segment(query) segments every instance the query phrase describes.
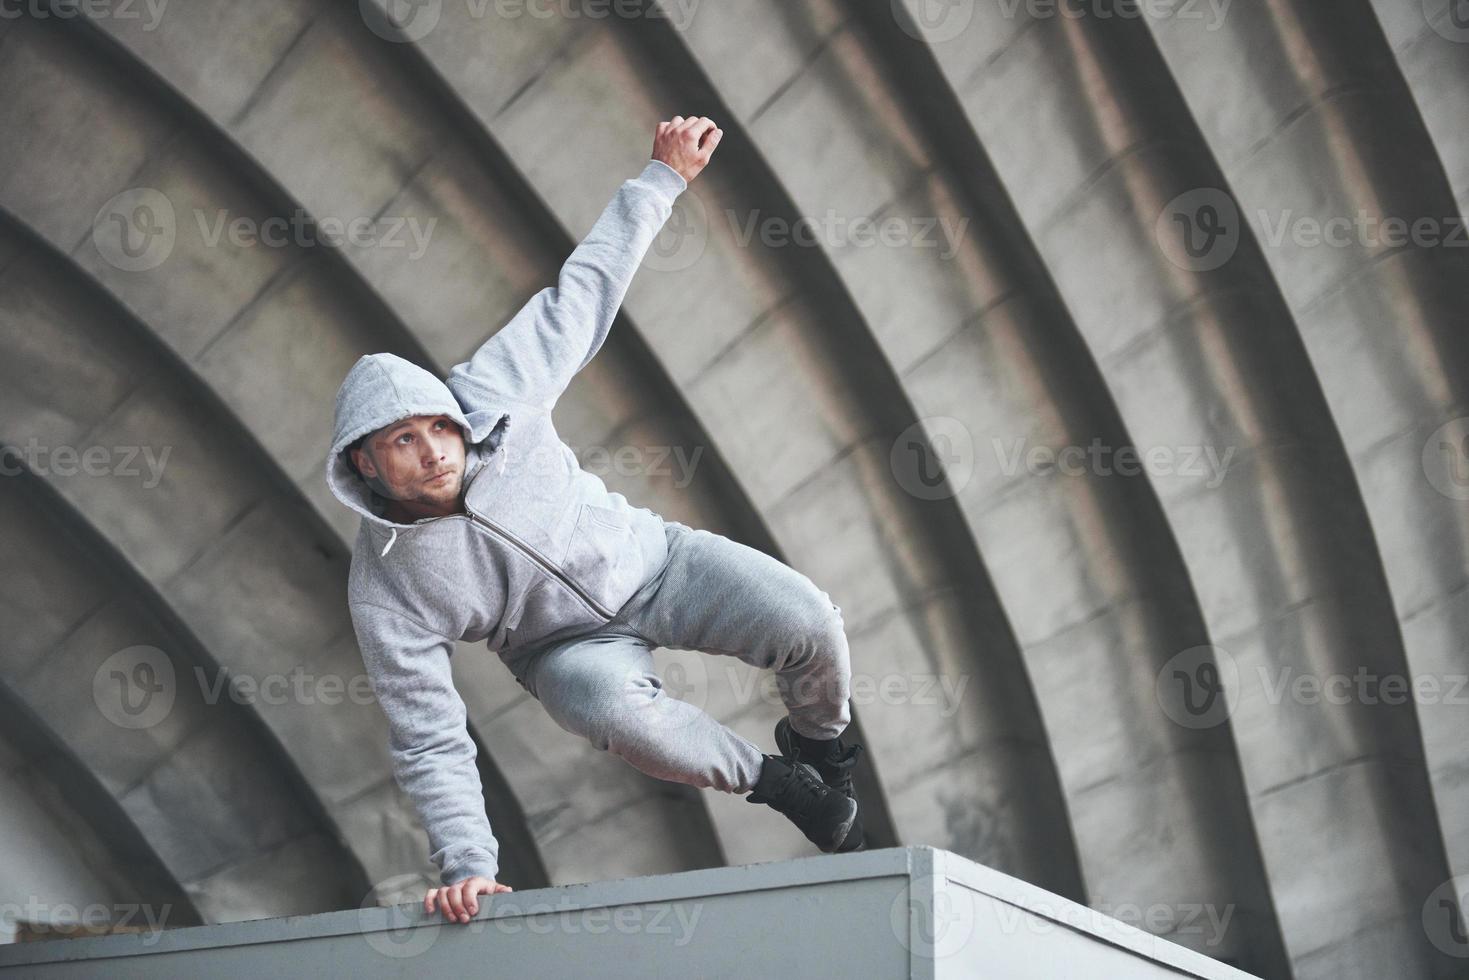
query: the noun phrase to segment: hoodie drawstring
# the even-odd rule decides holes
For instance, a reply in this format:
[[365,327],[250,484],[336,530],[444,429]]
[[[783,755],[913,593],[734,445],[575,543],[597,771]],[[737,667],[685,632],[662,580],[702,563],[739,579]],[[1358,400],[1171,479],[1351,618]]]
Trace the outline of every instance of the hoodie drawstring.
[[389,541],[381,553],[381,556],[385,556],[394,544],[398,533],[396,527],[394,527]]

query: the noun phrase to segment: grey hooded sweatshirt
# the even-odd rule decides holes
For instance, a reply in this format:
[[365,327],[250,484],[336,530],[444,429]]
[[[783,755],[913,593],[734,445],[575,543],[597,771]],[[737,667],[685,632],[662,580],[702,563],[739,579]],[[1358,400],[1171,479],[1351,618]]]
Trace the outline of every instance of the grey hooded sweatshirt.
[[[651,159],[637,177],[625,181],[559,272],[556,285],[544,288],[465,362],[453,366],[446,382],[399,356],[383,353],[361,356],[339,388],[325,478],[335,496],[362,516],[352,555],[347,598],[364,665],[387,720],[395,779],[414,804],[429,837],[429,854],[446,886],[474,874],[493,879],[498,871],[498,844],[489,827],[463,702],[452,683],[449,661],[458,641],[481,642],[496,653],[566,636],[604,624],[658,569],[668,554],[662,517],[635,505],[583,468],[553,427],[551,409],[574,375],[589,363],[605,339],[632,278],[686,183],[677,170]],[[441,414],[453,418],[465,435],[464,503],[469,512],[401,524],[383,517],[385,503],[349,465],[346,450],[357,438],[409,416]]]

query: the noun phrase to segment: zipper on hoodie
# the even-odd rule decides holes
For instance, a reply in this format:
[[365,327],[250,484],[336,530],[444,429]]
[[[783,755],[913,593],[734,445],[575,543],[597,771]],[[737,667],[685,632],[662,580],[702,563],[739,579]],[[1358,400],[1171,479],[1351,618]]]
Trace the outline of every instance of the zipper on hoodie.
[[[468,503],[469,488],[488,466],[486,461],[470,476],[464,487],[464,508],[471,522],[479,523],[514,546],[559,581],[591,610],[609,620],[615,617],[616,613],[608,609],[597,601],[557,565],[519,537],[485,517],[474,512]],[[443,517],[416,520],[415,525],[426,524],[441,520],[458,518],[466,515],[450,515]]]
[[504,538],[560,581],[592,610],[609,620],[615,617],[615,612],[608,610],[598,602],[558,566],[513,533],[471,510],[466,502],[466,510],[472,521],[478,522]]

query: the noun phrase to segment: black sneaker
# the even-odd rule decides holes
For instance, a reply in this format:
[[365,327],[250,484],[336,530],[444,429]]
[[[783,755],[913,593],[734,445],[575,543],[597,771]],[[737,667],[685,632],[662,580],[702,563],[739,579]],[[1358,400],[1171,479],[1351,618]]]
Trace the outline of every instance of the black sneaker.
[[[857,802],[853,778],[853,770],[863,750],[859,743],[845,749],[839,737],[822,751],[790,726],[788,715],[777,722],[774,733],[775,741],[782,755],[798,761],[809,763],[827,786],[841,793],[853,802]],[[859,810],[842,850],[862,850],[866,845],[859,804]]]
[[861,842],[850,834],[858,817],[858,804],[825,784],[811,765],[765,753],[760,775],[754,790],[745,798],[747,802],[767,804],[790,819],[814,845],[827,854],[853,850]]
[[856,800],[852,771],[863,750],[861,744],[854,744],[849,748],[844,748],[840,738],[835,739],[824,753],[790,727],[788,715],[777,722],[774,734],[776,744],[783,756],[811,764],[827,785],[841,792],[850,799]]

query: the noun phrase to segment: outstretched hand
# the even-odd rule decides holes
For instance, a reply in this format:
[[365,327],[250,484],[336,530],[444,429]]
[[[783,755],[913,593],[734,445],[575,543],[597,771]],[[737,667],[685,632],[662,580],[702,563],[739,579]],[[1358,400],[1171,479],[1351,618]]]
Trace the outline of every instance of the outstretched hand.
[[713,121],[704,116],[692,117],[675,116],[672,120],[658,123],[651,158],[669,165],[689,183],[705,168],[722,138],[722,132]]
[[433,914],[437,903],[446,919],[465,923],[478,912],[478,903],[475,897],[480,894],[494,894],[514,891],[511,887],[481,876],[472,876],[450,885],[429,889],[425,896],[424,907],[426,913]]

